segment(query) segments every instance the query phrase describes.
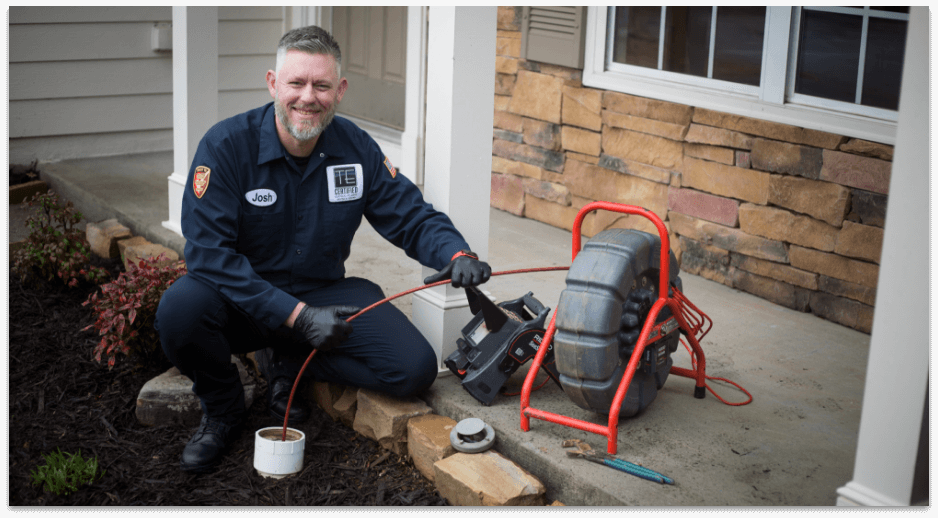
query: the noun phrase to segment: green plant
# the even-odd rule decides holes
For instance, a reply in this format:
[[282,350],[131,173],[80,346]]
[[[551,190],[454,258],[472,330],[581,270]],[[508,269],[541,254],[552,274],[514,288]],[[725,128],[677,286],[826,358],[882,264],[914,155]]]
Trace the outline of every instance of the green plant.
[[118,352],[129,356],[135,354],[145,360],[160,349],[158,336],[152,326],[158,305],[164,291],[178,278],[187,272],[185,263],[181,261],[174,264],[162,264],[165,260],[165,253],[157,257],[143,259],[135,264],[131,263],[127,272],[122,272],[116,280],[103,285],[85,301],[83,305],[93,304],[96,321],[82,330],[87,330],[94,327],[102,338],[94,350],[96,360],[100,362],[103,354],[107,356],[109,368],[114,367]]
[[26,224],[31,230],[24,244],[13,255],[13,271],[20,275],[24,281],[33,276],[49,281],[60,280],[70,287],[76,287],[81,279],[99,285],[108,275],[105,269],[90,266],[90,248],[81,230],[75,227],[82,220],[82,213],[73,210],[73,205],[70,201],[64,204],[60,202],[57,195],[51,191],[34,195],[28,202],[29,206],[39,206],[27,219]]
[[85,484],[90,484],[104,475],[105,471],[98,472],[98,459],[85,459],[81,454],[81,450],[76,454],[62,453],[58,448],[57,451],[43,456],[46,463],[30,473],[34,485],[43,485],[43,489],[58,495],[63,494],[67,495],[78,490],[78,486]]

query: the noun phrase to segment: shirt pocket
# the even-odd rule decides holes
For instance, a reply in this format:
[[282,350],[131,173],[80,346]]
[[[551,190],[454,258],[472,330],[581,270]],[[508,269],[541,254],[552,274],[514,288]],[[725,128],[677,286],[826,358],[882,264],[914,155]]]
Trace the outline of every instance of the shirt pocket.
[[355,200],[353,201],[327,204],[323,220],[325,224],[324,241],[326,245],[324,252],[337,260],[344,261],[349,257],[351,243],[355,233],[361,224],[364,208],[364,200]]
[[284,213],[282,209],[278,211],[263,212],[243,215],[240,235],[238,241],[238,252],[243,254],[254,264],[262,260],[278,257],[282,254],[284,249],[286,225],[284,219]]

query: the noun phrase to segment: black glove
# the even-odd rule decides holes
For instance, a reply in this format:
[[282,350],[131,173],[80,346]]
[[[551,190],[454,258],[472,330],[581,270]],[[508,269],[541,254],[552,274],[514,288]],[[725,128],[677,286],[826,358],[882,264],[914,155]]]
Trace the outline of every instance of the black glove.
[[325,351],[335,348],[343,341],[349,337],[352,331],[352,325],[345,320],[360,311],[360,308],[351,306],[337,306],[315,307],[306,305],[300,312],[294,322],[294,330],[300,334],[315,349]]
[[486,263],[478,260],[477,256],[473,253],[468,251],[462,251],[463,255],[459,255],[454,259],[441,271],[424,279],[424,284],[430,284],[451,278],[453,288],[470,287],[477,286],[486,282],[491,277],[491,267]]

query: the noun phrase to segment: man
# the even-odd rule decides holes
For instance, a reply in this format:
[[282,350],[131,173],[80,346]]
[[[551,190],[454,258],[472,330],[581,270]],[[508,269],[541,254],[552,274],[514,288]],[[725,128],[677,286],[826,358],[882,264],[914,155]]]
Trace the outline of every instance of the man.
[[[303,361],[314,348],[320,351],[305,371],[314,379],[370,389],[398,396],[410,396],[432,385],[438,370],[435,352],[407,318],[391,304],[382,305],[349,323],[344,320],[385,296],[377,285],[362,278],[345,278],[344,261],[349,257],[352,238],[364,216],[379,233],[422,264],[441,271],[424,282],[452,279],[455,287],[475,286],[489,280],[490,266],[478,260],[448,217],[427,205],[418,189],[394,168],[373,139],[347,120],[333,115],[349,84],[341,75],[341,50],[330,35],[316,26],[289,31],[279,43],[275,70],[267,72],[266,81],[274,102],[215,124],[201,140],[192,164],[183,200],[182,224],[188,273],[164,292],[155,321],[166,356],[191,380],[203,410],[202,423],[182,453],[181,466],[185,471],[205,472],[219,461],[246,412],[241,382],[229,355],[257,350],[268,385],[269,413],[279,420],[283,420],[291,387]],[[290,422],[300,422],[309,417],[309,408],[296,397],[290,409]]]

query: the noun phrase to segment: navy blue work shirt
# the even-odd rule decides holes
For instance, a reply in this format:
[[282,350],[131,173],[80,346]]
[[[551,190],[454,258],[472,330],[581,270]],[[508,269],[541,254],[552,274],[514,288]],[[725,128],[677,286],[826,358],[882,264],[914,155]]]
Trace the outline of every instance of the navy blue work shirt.
[[447,215],[433,209],[410,179],[398,174],[374,140],[351,122],[337,115],[321,135],[305,169],[300,170],[281,144],[276,129],[273,102],[215,124],[201,140],[190,169],[183,198],[181,220],[188,274],[219,290],[221,294],[272,329],[282,324],[299,302],[296,295],[343,278],[353,236],[364,216],[380,234],[422,264],[440,271],[458,251],[470,248]]

